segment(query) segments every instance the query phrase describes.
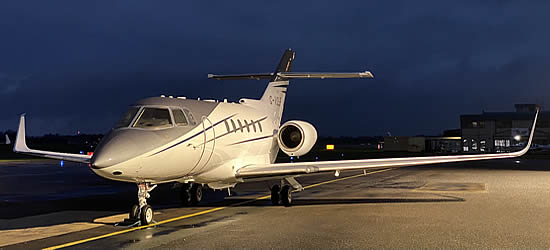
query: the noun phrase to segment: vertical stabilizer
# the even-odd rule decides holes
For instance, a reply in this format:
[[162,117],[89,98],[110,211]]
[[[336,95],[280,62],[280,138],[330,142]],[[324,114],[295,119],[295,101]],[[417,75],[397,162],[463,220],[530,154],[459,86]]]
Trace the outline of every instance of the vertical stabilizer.
[[5,144],[11,144],[11,142],[7,134],[5,134]]
[[280,123],[284,107],[285,99],[287,91],[289,84],[289,80],[281,77],[276,73],[285,72],[290,72],[293,60],[294,60],[295,52],[288,48],[284,53],[273,75],[273,77],[265,90],[263,95],[260,100],[262,101],[269,110],[271,115]]

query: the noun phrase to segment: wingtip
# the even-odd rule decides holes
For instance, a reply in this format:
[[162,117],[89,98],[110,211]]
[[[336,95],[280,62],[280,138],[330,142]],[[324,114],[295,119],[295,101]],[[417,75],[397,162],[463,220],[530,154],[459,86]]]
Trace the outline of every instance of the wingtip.
[[30,150],[26,144],[25,117],[26,113],[24,113],[20,115],[20,120],[13,149],[14,152],[25,152]]

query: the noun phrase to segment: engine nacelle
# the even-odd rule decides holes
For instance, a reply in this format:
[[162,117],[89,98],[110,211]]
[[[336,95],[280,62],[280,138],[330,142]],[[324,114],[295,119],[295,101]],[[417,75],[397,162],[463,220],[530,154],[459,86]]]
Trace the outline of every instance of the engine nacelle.
[[303,121],[294,120],[292,121],[288,121],[281,126],[278,133],[277,137],[279,146],[282,151],[286,154],[290,156],[300,156],[304,155],[310,151],[316,142],[317,138],[317,132],[314,126],[307,122]]

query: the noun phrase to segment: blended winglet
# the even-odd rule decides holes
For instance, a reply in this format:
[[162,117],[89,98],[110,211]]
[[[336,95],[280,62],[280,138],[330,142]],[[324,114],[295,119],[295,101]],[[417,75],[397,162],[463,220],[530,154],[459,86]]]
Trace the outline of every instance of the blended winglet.
[[13,150],[14,152],[21,153],[29,152],[30,150],[27,146],[25,136],[26,138],[25,125],[25,113],[24,113],[20,115],[20,118],[19,125]]

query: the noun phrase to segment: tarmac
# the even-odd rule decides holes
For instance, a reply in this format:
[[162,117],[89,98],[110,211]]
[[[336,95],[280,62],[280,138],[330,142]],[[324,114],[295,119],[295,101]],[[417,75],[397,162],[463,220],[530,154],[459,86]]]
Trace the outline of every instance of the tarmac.
[[147,227],[121,228],[113,225],[127,217],[127,209],[136,201],[136,187],[132,184],[112,182],[96,176],[84,164],[65,164],[62,168],[58,161],[0,162],[0,247],[8,249],[31,248],[184,248],[307,248],[548,248],[550,244],[550,169],[549,160],[533,159],[508,159],[390,169],[369,172],[355,171],[342,172],[338,178],[332,172],[296,178],[306,189],[293,195],[294,199],[292,207],[271,206],[267,190],[270,183],[262,182],[238,184],[229,197],[226,191],[206,190],[204,203],[196,207],[180,207],[178,188],[172,184],[159,186],[148,201],[154,207],[157,224]]

